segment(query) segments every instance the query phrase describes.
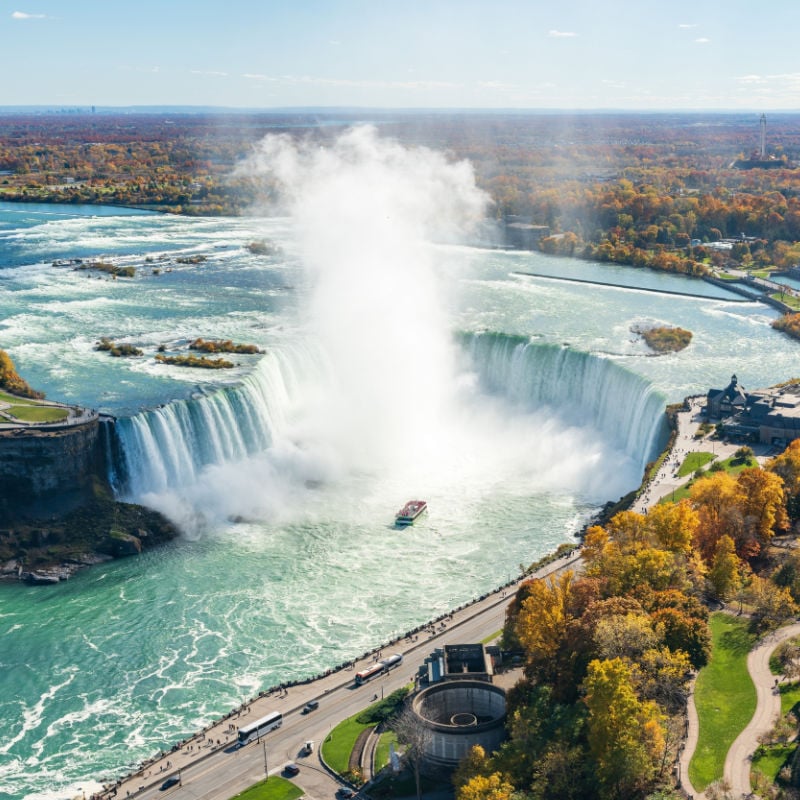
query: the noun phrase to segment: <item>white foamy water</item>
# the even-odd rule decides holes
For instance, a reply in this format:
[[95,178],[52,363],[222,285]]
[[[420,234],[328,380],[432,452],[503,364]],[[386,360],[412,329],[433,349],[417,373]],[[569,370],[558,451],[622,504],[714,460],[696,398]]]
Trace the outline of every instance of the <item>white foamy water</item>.
[[[362,131],[319,155],[272,142],[250,170],[287,186],[279,216],[237,219],[176,218],[80,208],[53,215],[53,208],[0,205],[0,340],[29,380],[55,397],[117,413],[125,460],[114,477],[121,492],[164,509],[185,525],[182,539],[139,558],[97,567],[55,587],[0,586],[0,798],[67,797],[172,743],[264,687],[324,670],[490,589],[572,535],[591,509],[633,487],[659,436],[662,404],[726,382],[734,371],[749,388],[791,377],[795,346],[768,328],[773,313],[755,304],[734,303],[710,287],[704,300],[518,277],[516,270],[573,276],[682,291],[701,287],[679,277],[451,244],[481,207],[467,168],[425,151],[405,151]],[[267,350],[263,357],[242,357],[232,374],[162,368],[152,362],[159,343],[178,348],[197,336],[252,342]],[[693,330],[692,346],[681,353],[652,359],[629,330],[645,319]],[[49,264],[55,259],[104,255],[137,266],[136,279],[111,281]],[[400,536],[392,524],[394,511],[413,495],[427,498],[431,513]],[[143,360],[114,359],[92,348],[102,335],[143,347]],[[276,256],[253,256],[245,247],[258,238],[277,244]],[[202,265],[179,266],[173,255],[207,254]]]

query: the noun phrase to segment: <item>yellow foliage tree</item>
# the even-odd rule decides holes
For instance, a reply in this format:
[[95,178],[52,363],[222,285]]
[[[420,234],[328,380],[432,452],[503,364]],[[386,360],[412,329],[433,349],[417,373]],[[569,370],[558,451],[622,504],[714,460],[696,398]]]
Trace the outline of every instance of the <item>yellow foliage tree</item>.
[[743,496],[741,507],[742,514],[750,535],[762,543],[770,541],[775,528],[784,529],[789,526],[785,510],[783,481],[778,474],[758,468],[743,470],[739,475],[737,481]]
[[517,628],[519,639],[529,656],[537,661],[554,659],[563,640],[568,624],[572,618],[569,609],[570,592],[574,577],[572,571],[566,571],[549,583],[543,580],[534,581],[524,602],[518,618]]
[[586,690],[585,702],[589,710],[587,726],[590,750],[596,764],[601,797],[613,800],[632,797],[652,784],[664,746],[664,740],[660,713],[654,701],[641,701],[635,692],[631,668],[620,658],[608,660],[595,660],[590,663],[584,686]]
[[510,800],[514,787],[500,773],[496,772],[488,776],[477,775],[456,791],[456,800]]
[[661,547],[669,551],[689,554],[692,549],[692,544],[699,522],[697,513],[692,507],[688,500],[684,499],[677,503],[669,503],[657,504],[650,509],[647,518],[647,527]]

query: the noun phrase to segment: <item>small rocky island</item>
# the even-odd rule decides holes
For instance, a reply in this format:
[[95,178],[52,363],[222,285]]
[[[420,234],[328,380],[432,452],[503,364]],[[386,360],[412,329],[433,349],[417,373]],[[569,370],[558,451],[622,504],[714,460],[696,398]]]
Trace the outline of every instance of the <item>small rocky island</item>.
[[632,332],[642,337],[650,349],[655,353],[660,355],[685,349],[691,341],[693,333],[680,327],[658,326],[648,327],[637,325],[631,328]]

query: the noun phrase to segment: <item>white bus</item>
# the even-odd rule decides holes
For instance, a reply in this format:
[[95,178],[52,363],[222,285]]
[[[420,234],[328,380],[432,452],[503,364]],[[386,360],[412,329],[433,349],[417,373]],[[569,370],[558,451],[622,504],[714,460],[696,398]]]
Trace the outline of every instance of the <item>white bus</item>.
[[271,713],[249,724],[239,727],[238,732],[238,742],[240,746],[244,746],[254,739],[257,739],[282,725],[282,713],[278,712],[271,712]]

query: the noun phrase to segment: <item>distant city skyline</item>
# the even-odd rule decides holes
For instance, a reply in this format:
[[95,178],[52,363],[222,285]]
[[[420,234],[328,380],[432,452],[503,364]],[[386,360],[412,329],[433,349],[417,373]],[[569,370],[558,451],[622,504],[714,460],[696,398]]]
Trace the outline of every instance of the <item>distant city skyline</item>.
[[61,106],[199,105],[250,108],[314,107],[681,110],[739,110],[756,112],[800,109],[800,69],[796,57],[796,32],[800,27],[800,3],[784,0],[770,4],[768,13],[743,0],[674,0],[670,3],[643,3],[636,0],[567,0],[558,4],[531,0],[406,0],[402,4],[369,0],[187,0],[115,2],[96,0],[5,0],[0,7],[0,60],[5,78],[0,86],[0,106],[40,105]]

